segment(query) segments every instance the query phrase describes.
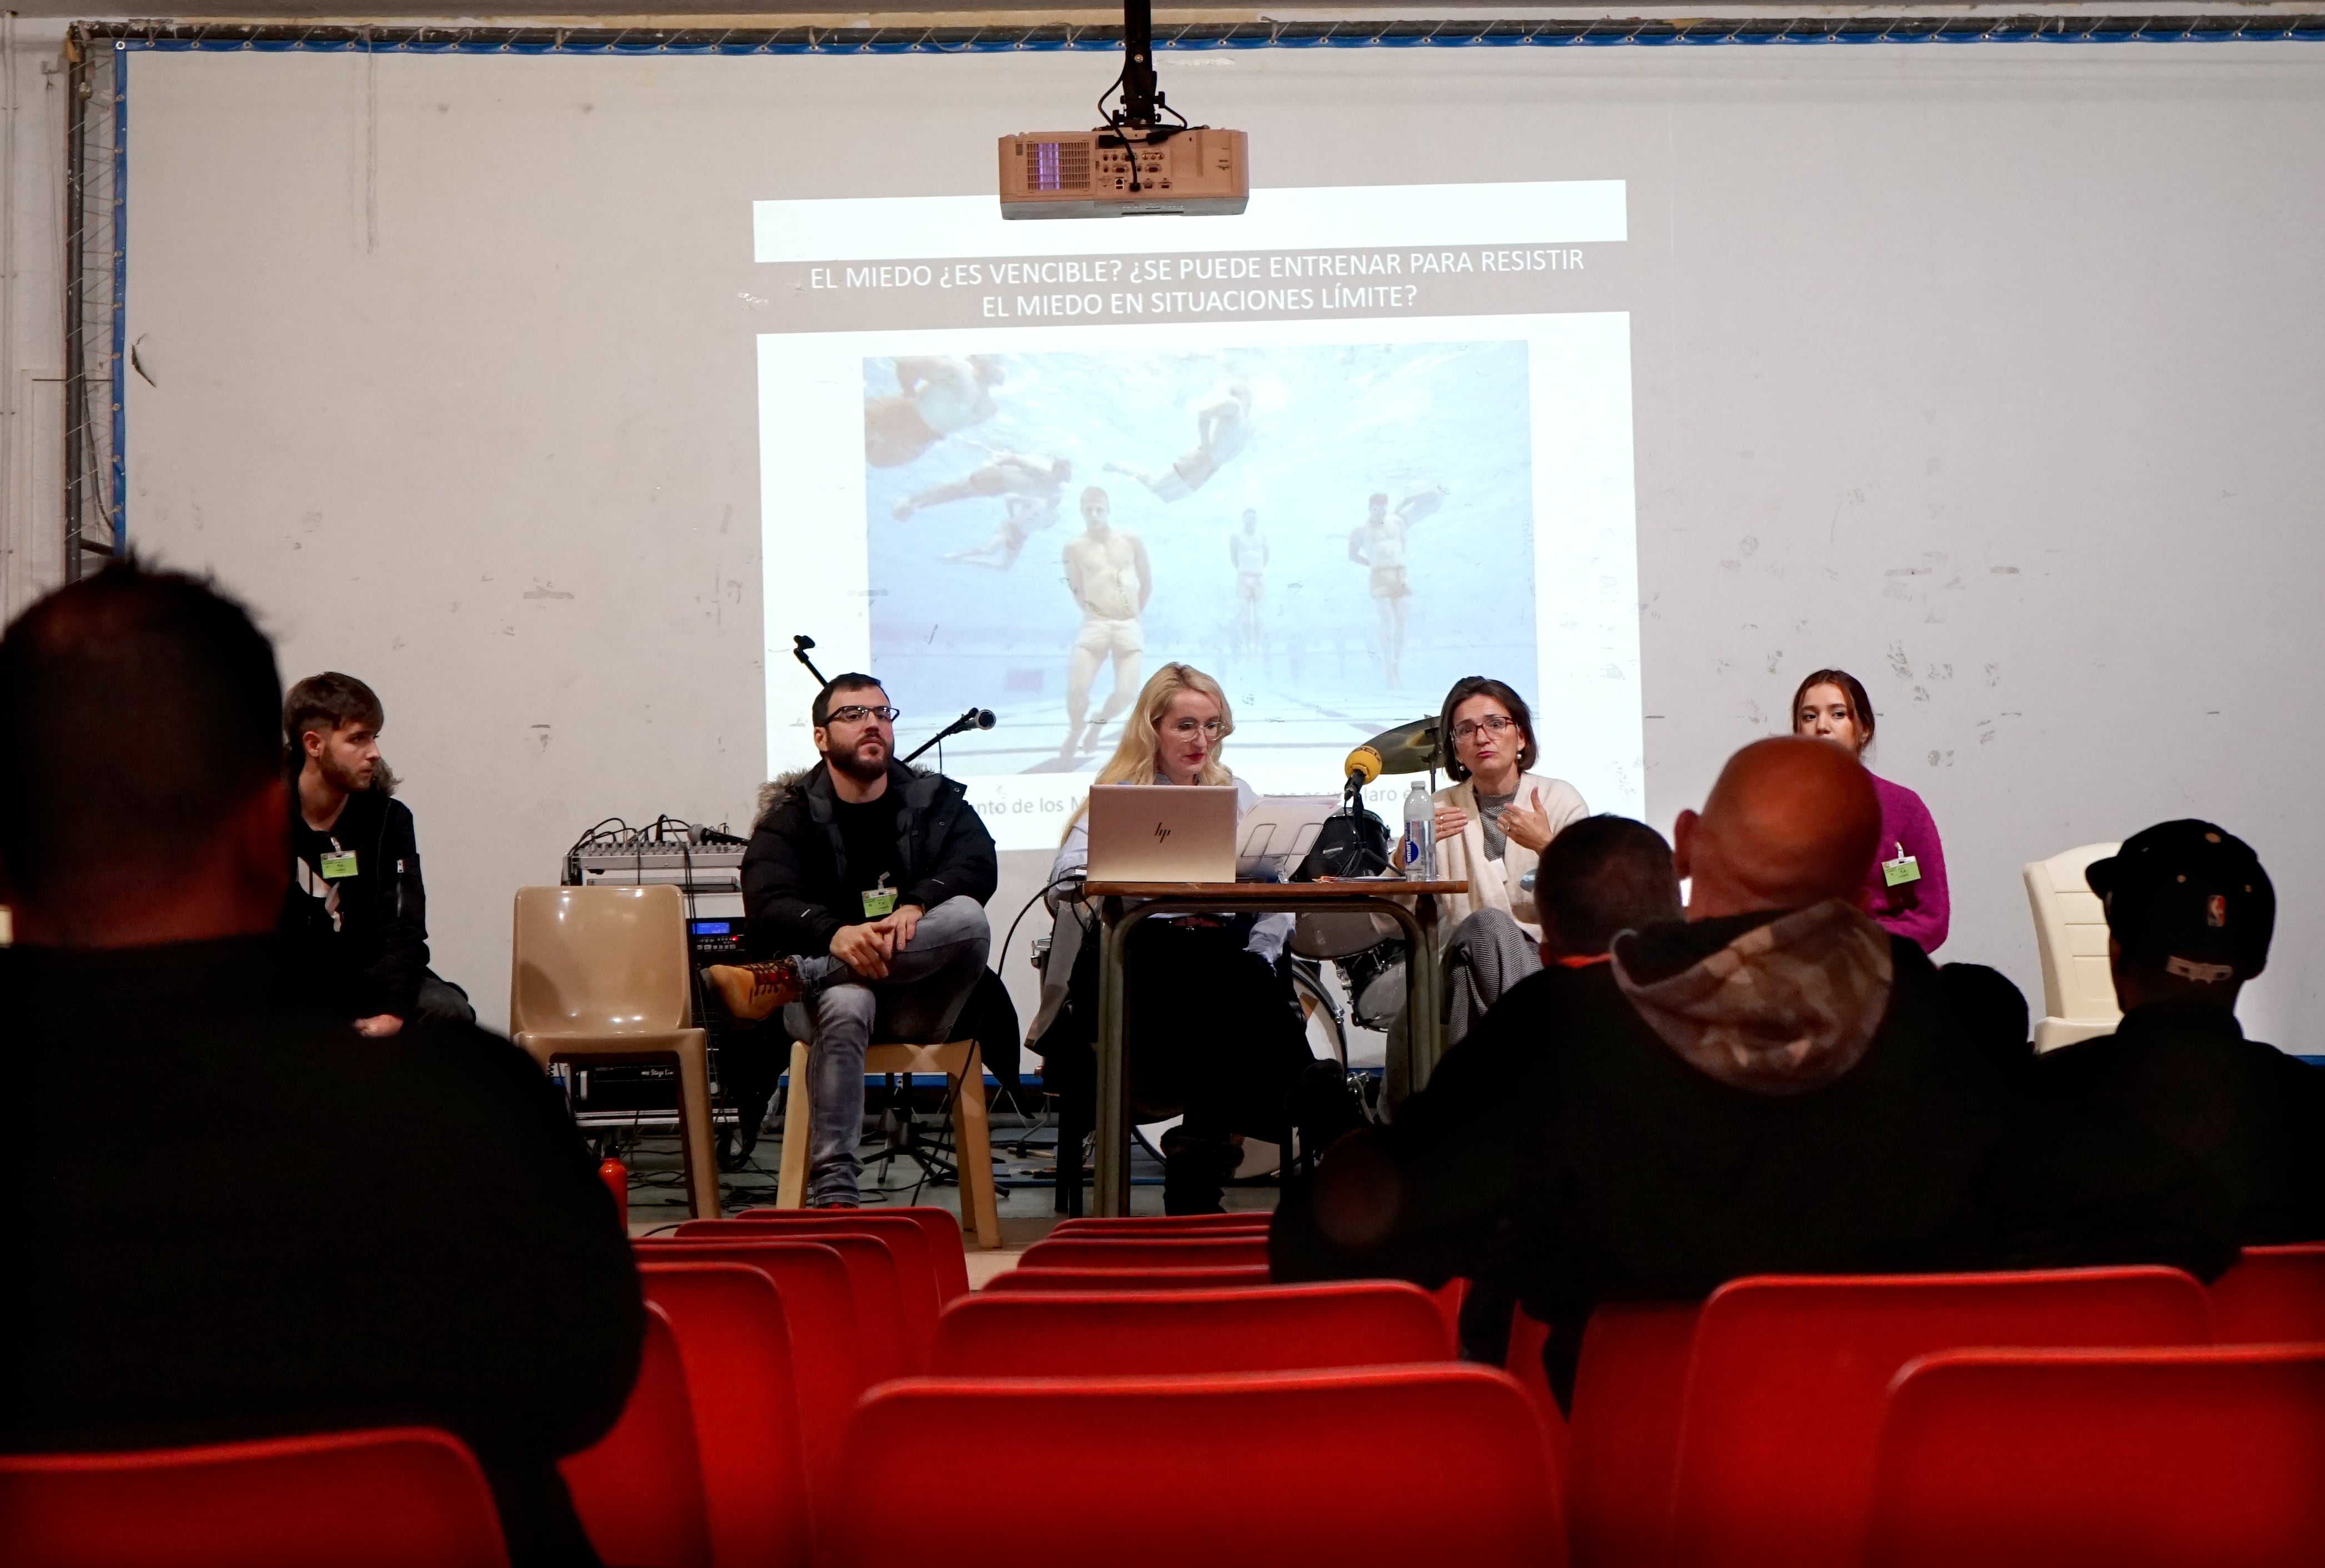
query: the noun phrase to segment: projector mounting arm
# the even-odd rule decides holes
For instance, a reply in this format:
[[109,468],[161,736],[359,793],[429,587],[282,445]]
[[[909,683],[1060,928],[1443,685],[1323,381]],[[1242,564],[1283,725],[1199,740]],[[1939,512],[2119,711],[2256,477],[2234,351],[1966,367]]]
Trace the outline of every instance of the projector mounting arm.
[[1152,0],[1124,0],[1124,41],[1125,60],[1121,78],[1122,106],[1118,114],[1107,117],[1117,130],[1126,127],[1149,132],[1155,127],[1157,108],[1162,102],[1153,59]]

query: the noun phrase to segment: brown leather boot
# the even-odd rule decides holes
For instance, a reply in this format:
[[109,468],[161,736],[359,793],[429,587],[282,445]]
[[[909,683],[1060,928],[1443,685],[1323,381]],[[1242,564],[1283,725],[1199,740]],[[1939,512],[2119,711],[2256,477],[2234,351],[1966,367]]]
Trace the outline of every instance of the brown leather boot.
[[702,970],[704,979],[716,990],[733,1016],[751,1022],[764,1019],[779,1008],[799,999],[804,992],[794,959],[784,958],[740,965],[710,965]]

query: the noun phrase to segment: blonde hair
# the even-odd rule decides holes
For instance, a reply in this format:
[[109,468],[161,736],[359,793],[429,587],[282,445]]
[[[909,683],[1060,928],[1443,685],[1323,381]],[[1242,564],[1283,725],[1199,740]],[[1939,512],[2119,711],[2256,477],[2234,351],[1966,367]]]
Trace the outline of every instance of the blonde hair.
[[[1208,697],[1218,706],[1221,723],[1220,744],[1211,750],[1196,781],[1203,785],[1225,785],[1233,782],[1233,775],[1219,759],[1224,742],[1234,731],[1231,708],[1225,692],[1212,677],[1189,665],[1173,661],[1159,668],[1143,686],[1125,722],[1122,735],[1111,758],[1102,766],[1094,781],[1097,785],[1153,783],[1159,770],[1159,723],[1175,697],[1188,690]],[[1067,834],[1088,808],[1087,795],[1067,823]]]

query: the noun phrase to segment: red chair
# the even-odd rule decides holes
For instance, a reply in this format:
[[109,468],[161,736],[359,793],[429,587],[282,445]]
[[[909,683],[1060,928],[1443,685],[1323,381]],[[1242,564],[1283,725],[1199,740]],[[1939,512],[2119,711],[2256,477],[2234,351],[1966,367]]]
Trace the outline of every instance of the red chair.
[[2240,1257],[2211,1287],[2216,1340],[2223,1343],[2325,1342],[2325,1243],[2244,1248]]
[[1565,1479],[1573,1560],[1579,1568],[1625,1568],[1660,1562],[1667,1526],[1688,1361],[1700,1305],[1690,1302],[1606,1302],[1592,1311],[1582,1336],[1570,1421]]
[[325,1563],[338,1568],[507,1568],[495,1503],[473,1457],[457,1440],[440,1431],[402,1428],[130,1453],[0,1456],[0,1554],[14,1568],[304,1568]]
[[[836,1252],[847,1268],[853,1304],[855,1351],[866,1385],[905,1374],[918,1366],[925,1350],[907,1333],[900,1273],[886,1241],[868,1235],[820,1233],[795,1238],[797,1242],[823,1246]],[[734,1246],[762,1239],[780,1244],[791,1244],[794,1239],[763,1231],[640,1240],[639,1249],[663,1251],[703,1246]]]
[[627,1568],[712,1568],[709,1520],[686,1373],[670,1318],[659,1305],[648,1303],[644,1355],[639,1376],[617,1424],[597,1445],[559,1462],[581,1523],[601,1559]]
[[1265,1267],[1268,1261],[1265,1240],[1260,1236],[1198,1236],[1158,1237],[1068,1237],[1040,1241],[1028,1248],[1020,1259],[1019,1269],[1116,1268],[1157,1269]]
[[907,1352],[899,1371],[917,1373],[924,1364],[927,1344],[944,1301],[935,1260],[922,1228],[909,1216],[809,1210],[790,1212],[798,1219],[774,1221],[732,1219],[688,1222],[672,1232],[679,1241],[758,1235],[774,1239],[861,1238],[876,1241],[886,1249],[898,1282],[900,1313]]
[[756,1268],[773,1280],[783,1305],[787,1331],[797,1351],[792,1362],[806,1478],[814,1517],[827,1518],[838,1480],[838,1450],[847,1423],[861,1393],[869,1386],[858,1348],[860,1335],[846,1264],[832,1248],[817,1241],[756,1241],[657,1244],[642,1241],[635,1246],[639,1264],[731,1262]]
[[[949,1568],[1023,1568],[1029,1552],[1024,1519],[992,1507],[989,1476],[960,1457],[966,1435],[1006,1431],[1039,1443],[1043,1487],[1039,1538],[1065,1545],[1071,1558],[1118,1568],[1280,1568],[1286,1563],[1385,1568],[1439,1562],[1561,1568],[1566,1559],[1556,1492],[1525,1397],[1498,1370],[1450,1362],[1440,1366],[1154,1379],[914,1379],[890,1384],[867,1397],[849,1431],[841,1527],[831,1561],[841,1568],[880,1568],[912,1561],[943,1562]],[[893,1480],[900,1461],[915,1479],[908,1488]],[[1342,1480],[1366,1478],[1354,1493]]]
[[960,1218],[946,1209],[926,1205],[909,1205],[872,1211],[824,1210],[808,1211],[758,1208],[746,1209],[735,1218],[759,1223],[845,1224],[858,1217],[881,1222],[907,1218],[920,1227],[936,1268],[940,1305],[969,1290]]
[[1271,1285],[1269,1269],[1260,1267],[1168,1269],[1116,1268],[1064,1268],[1028,1269],[1021,1267],[996,1276],[979,1294],[1013,1294],[1027,1292],[1147,1292],[1162,1290],[1203,1291]]
[[1074,1217],[1059,1222],[1049,1233],[1050,1238],[1241,1235],[1247,1232],[1265,1236],[1273,1222],[1273,1213],[1246,1212],[1217,1214]]
[[1693,1336],[1672,1497],[1669,1563],[1672,1566],[1845,1568],[1855,1563],[1872,1493],[1874,1449],[1887,1388],[1901,1367],[1915,1357],[1943,1350],[1991,1345],[2077,1347],[2209,1343],[2212,1320],[2202,1286],[2177,1269],[2128,1268],[1948,1276],[1746,1278],[1725,1285],[1707,1301]]
[[976,1294],[948,1307],[939,1326],[928,1369],[935,1376],[1090,1376],[1270,1371],[1451,1360],[1456,1347],[1431,1297],[1412,1285],[1383,1280],[1201,1292]]
[[717,1568],[782,1568],[808,1562],[811,1549],[810,1515],[791,1342],[782,1300],[773,1279],[759,1268],[732,1263],[647,1262],[639,1268],[646,1300],[663,1310],[675,1332],[694,1421],[713,1559]]
[[1511,1329],[1505,1359],[1505,1369],[1526,1393],[1542,1423],[1553,1471],[1564,1480],[1567,1470],[1570,1434],[1566,1416],[1560,1408],[1549,1383],[1542,1354],[1549,1334],[1548,1327],[1520,1308],[1513,1310]]
[[2325,1345],[2135,1351],[1966,1351],[1940,1353],[1913,1361],[1892,1388],[1881,1432],[1865,1564],[1888,1568],[2058,1568],[2058,1564],[2106,1563],[2110,1568],[2309,1568],[2325,1558]]

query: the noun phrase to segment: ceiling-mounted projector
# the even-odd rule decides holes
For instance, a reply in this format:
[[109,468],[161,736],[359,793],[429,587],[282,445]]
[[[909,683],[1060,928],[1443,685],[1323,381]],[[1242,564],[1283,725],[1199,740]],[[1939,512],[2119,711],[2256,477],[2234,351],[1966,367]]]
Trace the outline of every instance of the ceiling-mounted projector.
[[999,189],[1003,217],[1012,218],[1116,217],[1146,214],[1230,215],[1245,211],[1249,195],[1246,133],[1218,129],[1170,127],[1162,134],[1127,129],[1026,134],[1001,137],[999,143]]
[[[1153,64],[1151,0],[1125,0],[1123,69],[1098,103],[1107,125],[1088,132],[1024,133],[999,138],[999,199],[1004,218],[1088,217],[1167,214],[1193,216],[1241,214],[1248,202],[1247,137],[1243,132],[1190,125],[1163,98]],[[1122,93],[1119,109],[1108,109],[1106,101],[1117,86]],[[1172,115],[1178,124],[1161,123],[1157,112]]]

